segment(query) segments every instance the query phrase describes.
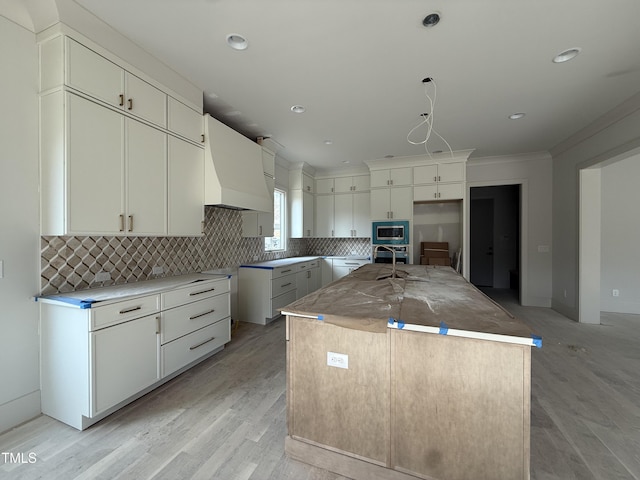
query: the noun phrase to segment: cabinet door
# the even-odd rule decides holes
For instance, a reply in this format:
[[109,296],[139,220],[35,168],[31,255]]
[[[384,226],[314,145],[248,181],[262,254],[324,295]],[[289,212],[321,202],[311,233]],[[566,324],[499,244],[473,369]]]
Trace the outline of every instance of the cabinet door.
[[422,185],[414,187],[414,196],[413,198],[415,202],[428,201],[432,201],[437,200],[438,196],[438,186],[435,184],[431,185]]
[[167,134],[132,119],[126,119],[127,142],[126,159],[126,175],[127,207],[126,229],[128,233],[139,235],[163,235],[167,232]]
[[353,185],[352,181],[352,177],[340,177],[335,179],[335,193],[351,193]]
[[389,174],[389,170],[372,170],[370,176],[370,182],[371,188],[380,187],[385,187],[389,186],[389,181],[390,179]]
[[384,188],[382,189],[372,189],[370,193],[371,217],[372,220],[386,220],[390,218],[390,188]]
[[431,165],[426,165],[415,167],[413,169],[413,179],[415,184],[434,184],[437,182],[438,170],[438,166],[435,164]]
[[353,218],[353,194],[343,194],[335,196],[335,237],[349,237],[353,236],[353,224],[352,226]]
[[438,165],[438,182],[463,182],[465,175],[465,170],[466,166],[465,162],[456,162],[452,163],[444,163]]
[[169,135],[168,151],[168,235],[201,235],[204,216],[204,150],[194,145]]
[[251,211],[241,212],[242,222],[242,237],[259,237],[258,222],[258,213]]
[[302,175],[302,188],[304,192],[310,193],[314,193],[314,181],[312,177],[304,173]]
[[322,278],[321,267],[316,267],[312,268],[308,271],[310,275],[308,287],[310,293],[317,290],[321,288]]
[[124,213],[124,117],[120,114],[90,101],[72,94],[67,94],[67,124],[68,128],[67,145],[68,164],[67,169],[67,186],[68,190],[67,207],[68,214],[67,225],[69,234],[113,234],[124,233],[123,217]]
[[401,188],[394,188],[390,189],[390,204],[391,218],[394,219],[411,220],[413,213],[413,187],[403,187]]
[[262,150],[262,155],[263,173],[268,176],[275,178],[275,154],[269,150],[263,147]]
[[438,184],[438,199],[443,200],[463,199],[463,183],[458,183]]
[[369,175],[359,175],[353,177],[352,181],[353,187],[354,192],[364,191],[368,191],[370,188],[370,179]]
[[194,142],[203,143],[202,136],[204,131],[203,116],[202,114],[185,105],[172,97],[168,97],[168,129]]
[[67,38],[67,74],[66,83],[70,86],[83,92],[99,100],[119,108],[123,108],[125,91],[124,84],[124,70],[110,61],[71,39]]
[[353,237],[370,237],[371,233],[370,195],[367,191],[362,193],[353,193]]
[[271,237],[274,235],[274,212],[273,210],[275,181],[273,177],[265,175],[264,178],[270,195],[272,208],[270,212],[257,212],[257,218],[258,236]]
[[412,185],[412,168],[407,167],[405,168],[394,168],[389,171],[390,184],[393,186],[401,186]]
[[151,315],[91,333],[91,414],[95,415],[117,404],[154,383],[158,378],[158,362],[157,315]]
[[315,236],[320,237],[332,237],[334,234],[334,195],[319,195],[315,197],[316,207],[315,225],[316,227]]
[[297,272],[296,277],[296,299],[300,299],[309,293],[309,284],[310,270],[304,270]]
[[150,84],[131,74],[126,71],[125,78],[125,82],[126,100],[124,108],[130,113],[164,128],[167,126],[167,95],[163,92]]
[[312,237],[314,234],[314,198],[313,194],[303,191],[303,237]]
[[334,178],[328,178],[326,179],[320,179],[316,180],[316,194],[330,194],[334,193]]

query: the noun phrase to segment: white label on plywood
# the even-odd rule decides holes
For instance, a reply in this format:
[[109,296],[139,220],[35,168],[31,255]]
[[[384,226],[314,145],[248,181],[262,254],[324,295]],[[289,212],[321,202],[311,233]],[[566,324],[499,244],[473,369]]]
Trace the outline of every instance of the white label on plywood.
[[348,355],[344,354],[337,353],[331,352],[327,352],[327,365],[329,366],[341,368],[348,369]]

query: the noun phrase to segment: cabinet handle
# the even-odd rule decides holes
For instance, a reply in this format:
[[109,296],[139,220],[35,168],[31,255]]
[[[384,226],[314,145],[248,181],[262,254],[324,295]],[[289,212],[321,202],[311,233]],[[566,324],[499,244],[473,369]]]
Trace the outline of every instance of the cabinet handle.
[[334,193],[334,187],[331,187],[331,192]]
[[259,236],[262,236],[262,227],[260,224],[259,229]]
[[119,231],[122,232],[124,231],[124,215],[122,214],[120,215],[119,216],[120,222],[120,226]]
[[119,96],[119,106],[124,106],[124,96],[125,95],[121,94]]
[[281,285],[281,288],[285,288],[284,287],[292,285],[292,282],[291,282]]
[[311,229],[307,230],[307,236],[311,237],[309,236],[311,236],[311,231],[309,230]]
[[142,309],[142,306],[138,306],[131,308],[122,310],[118,313],[121,314],[125,314],[133,312]]
[[438,182],[442,181],[441,180],[441,176],[438,176]]
[[437,182],[437,176],[434,176],[434,182]]
[[434,198],[437,198],[437,193],[434,193]]
[[386,183],[389,187],[390,184],[390,180],[387,180]]
[[129,215],[128,218],[129,222],[129,226],[128,230],[131,231],[133,231],[133,215]]
[[390,218],[393,219],[393,211],[391,211],[390,214]]
[[290,269],[286,270],[284,270],[281,272],[282,274],[287,273],[293,271]]
[[203,133],[201,136],[201,142],[204,143],[205,143],[205,136]]
[[442,197],[441,196],[441,194],[439,191],[438,193],[438,198]]
[[160,316],[156,316],[155,318],[156,322],[156,334],[160,334],[161,332],[161,327]]
[[215,288],[211,288],[209,289],[196,292],[193,292],[188,295],[192,296],[195,296],[206,293],[210,292],[215,291]]
[[203,221],[201,221],[201,233],[204,234],[205,232],[205,222]]
[[331,231],[331,235],[333,238],[334,234],[334,230]]
[[345,262],[345,265],[349,266],[350,265],[358,266],[361,264],[350,262]]
[[200,343],[190,347],[190,350],[194,350],[214,340],[215,340],[216,337],[212,337]]
[[194,316],[189,317],[190,320],[193,320],[198,318],[204,316],[208,315],[216,311],[214,310],[216,309],[212,309],[208,311]]
[[310,191],[311,189],[311,188],[308,184],[306,187],[307,191]]
[[128,110],[132,110],[133,108],[133,99],[129,98],[131,99],[128,99]]
[[311,278],[311,271],[309,271],[311,270],[307,271],[307,278]]
[[390,185],[391,185],[395,184],[392,182],[394,182],[392,178],[390,181]]

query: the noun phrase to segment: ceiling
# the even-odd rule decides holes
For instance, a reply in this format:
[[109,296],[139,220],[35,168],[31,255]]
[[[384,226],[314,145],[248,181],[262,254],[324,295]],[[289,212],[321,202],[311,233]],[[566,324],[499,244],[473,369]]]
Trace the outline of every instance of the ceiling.
[[[475,149],[471,158],[546,151],[640,90],[640,2],[633,0],[184,0],[74,0],[204,90],[205,111],[249,137],[270,136],[283,147],[279,154],[289,162],[305,162],[320,170],[357,167],[369,159],[425,154],[425,144],[412,145],[406,135],[430,113],[434,129],[456,150]],[[227,34],[240,34],[248,40],[248,49],[239,52],[226,45]],[[552,63],[555,54],[577,46],[582,52],[568,63]],[[448,150],[448,146],[432,132],[427,144],[428,151]],[[434,11],[440,14],[440,22],[431,28],[423,27],[423,18]],[[415,130],[410,140],[418,143],[426,138],[428,128],[424,124]],[[293,105],[303,105],[307,111],[298,115],[290,110]],[[433,98],[437,87],[437,99],[432,111],[426,94]],[[511,120],[508,115],[521,112],[527,114],[519,120]],[[436,82],[423,83],[428,76]]]

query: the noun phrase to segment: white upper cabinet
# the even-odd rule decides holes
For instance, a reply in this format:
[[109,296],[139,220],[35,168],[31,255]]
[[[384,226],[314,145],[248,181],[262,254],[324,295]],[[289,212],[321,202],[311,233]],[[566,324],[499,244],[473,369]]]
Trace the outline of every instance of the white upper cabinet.
[[321,179],[316,179],[316,194],[330,194],[334,193],[335,184],[333,178],[325,178]]
[[381,170],[371,170],[371,188],[395,186],[407,186],[412,185],[413,181],[412,176],[412,169],[409,167],[405,167],[401,168],[396,168]]
[[204,212],[204,151],[192,144],[175,137],[169,136],[168,153],[168,231],[169,235],[181,235],[196,236],[203,234]]
[[335,201],[334,203],[335,195],[317,195],[315,201],[315,237],[334,237],[334,215]]
[[418,185],[423,184],[462,182],[465,180],[465,174],[466,162],[453,162],[451,163],[444,163],[419,166],[413,168],[414,184]]
[[168,129],[185,138],[194,142],[204,144],[204,118],[202,114],[172,97],[168,97]]
[[67,37],[67,73],[66,82],[69,86],[110,105],[127,111],[131,114],[164,128],[167,126],[167,94],[82,45]]
[[335,193],[351,193],[357,191],[368,191],[370,186],[369,175],[358,175],[360,176],[348,177],[339,177],[335,179]]

